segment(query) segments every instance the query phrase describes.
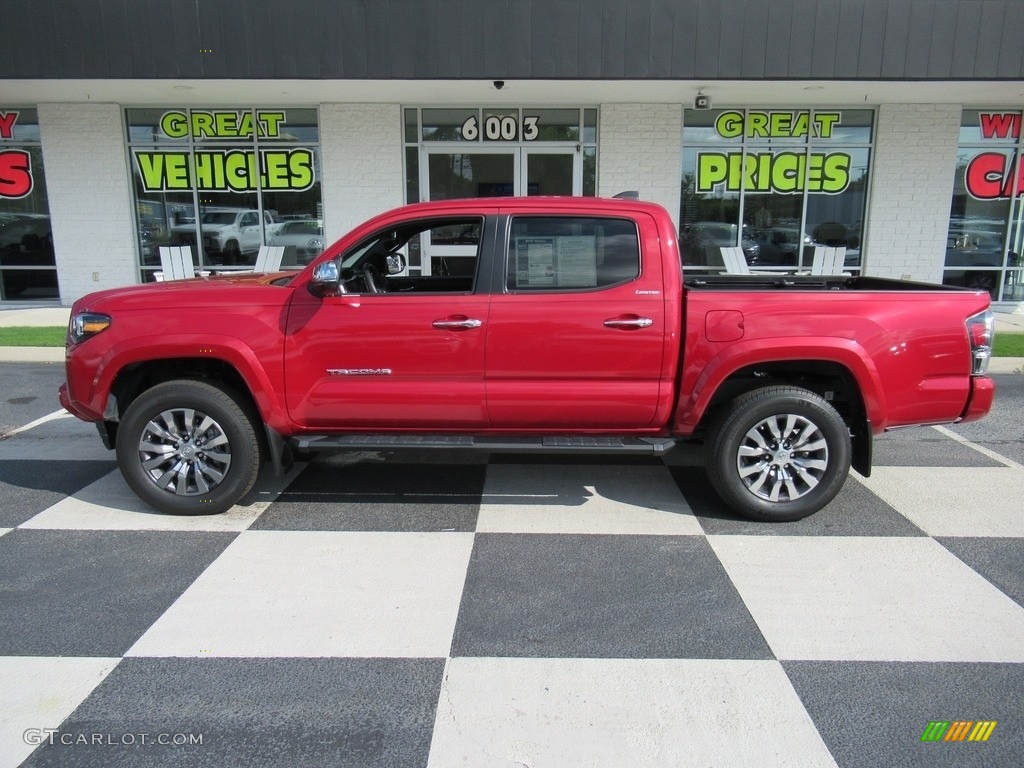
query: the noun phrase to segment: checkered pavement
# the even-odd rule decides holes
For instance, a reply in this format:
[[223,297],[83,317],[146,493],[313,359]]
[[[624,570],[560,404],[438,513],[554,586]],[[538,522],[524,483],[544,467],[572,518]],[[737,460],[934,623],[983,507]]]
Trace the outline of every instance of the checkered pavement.
[[[1010,766],[1024,760],[1024,466],[946,430],[922,429],[888,435],[876,443],[876,470],[870,480],[852,476],[835,502],[808,520],[770,526],[736,518],[713,496],[691,448],[678,449],[664,459],[360,453],[320,458],[282,479],[264,478],[246,501],[222,516],[185,518],[156,515],[130,493],[89,426],[63,416],[0,442],[0,767],[13,766],[556,766]],[[921,742],[929,721],[998,721],[986,742]]]

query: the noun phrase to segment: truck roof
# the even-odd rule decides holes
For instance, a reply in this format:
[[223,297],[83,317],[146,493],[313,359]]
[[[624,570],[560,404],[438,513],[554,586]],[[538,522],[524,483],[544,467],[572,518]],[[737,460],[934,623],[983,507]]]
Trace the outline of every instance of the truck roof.
[[497,197],[452,199],[411,204],[388,211],[384,216],[400,211],[404,214],[421,212],[426,215],[456,211],[462,213],[478,212],[491,213],[501,210],[541,213],[571,209],[577,211],[584,209],[598,213],[621,213],[627,211],[639,212],[643,211],[660,215],[667,213],[663,207],[655,203],[621,198],[609,198],[574,196],[531,196],[529,197]]

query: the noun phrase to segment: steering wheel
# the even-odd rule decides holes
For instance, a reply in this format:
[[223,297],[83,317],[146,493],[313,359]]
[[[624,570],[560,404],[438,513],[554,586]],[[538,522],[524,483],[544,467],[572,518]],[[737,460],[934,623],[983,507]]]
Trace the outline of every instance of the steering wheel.
[[387,293],[387,285],[386,280],[378,268],[371,264],[365,264],[362,269],[364,279],[367,291],[374,294]]

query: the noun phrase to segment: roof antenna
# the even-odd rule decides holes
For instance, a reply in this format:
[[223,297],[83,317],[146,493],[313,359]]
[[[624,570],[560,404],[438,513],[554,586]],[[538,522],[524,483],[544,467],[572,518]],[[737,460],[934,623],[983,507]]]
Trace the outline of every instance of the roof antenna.
[[630,190],[628,191],[624,191],[614,195],[613,198],[618,199],[639,200],[640,198],[639,191],[635,190]]

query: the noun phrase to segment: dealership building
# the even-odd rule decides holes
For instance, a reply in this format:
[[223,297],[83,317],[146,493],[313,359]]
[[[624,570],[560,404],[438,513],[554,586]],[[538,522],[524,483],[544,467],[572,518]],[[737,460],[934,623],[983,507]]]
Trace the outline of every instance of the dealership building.
[[[285,245],[284,267],[298,268],[363,219],[406,202],[498,195],[612,195],[629,190],[665,207],[676,220],[686,270],[722,271],[721,246],[739,246],[757,268],[787,272],[808,268],[815,245],[844,247],[846,272],[985,288],[1001,310],[1024,312],[1024,164],[1020,163],[1024,104],[1024,3],[1014,0],[218,0],[103,0],[70,4],[7,0],[3,5],[5,45],[0,46],[0,302],[70,303],[93,290],[153,280],[163,245],[189,245],[198,269],[220,272],[253,267],[260,245]],[[412,274],[430,274],[459,244],[427,241],[407,258]]]

